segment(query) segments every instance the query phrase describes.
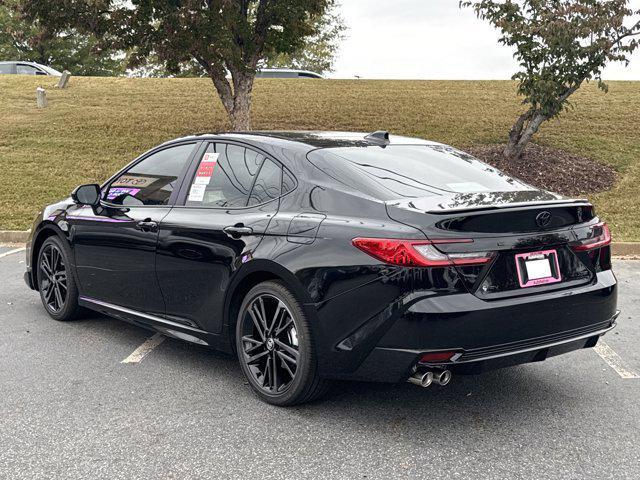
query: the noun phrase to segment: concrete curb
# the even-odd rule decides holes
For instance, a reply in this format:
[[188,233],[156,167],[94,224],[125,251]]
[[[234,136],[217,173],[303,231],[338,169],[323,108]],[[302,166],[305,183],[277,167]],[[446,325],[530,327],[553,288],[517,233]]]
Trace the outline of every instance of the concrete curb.
[[[615,256],[640,256],[640,242],[614,242],[612,245],[612,254]],[[26,242],[29,232],[30,231],[14,231],[0,230],[0,243],[18,244],[22,244]]]
[[18,231],[0,230],[0,243],[21,244],[26,243],[28,237],[29,231]]
[[617,256],[640,256],[640,242],[612,242],[612,255]]

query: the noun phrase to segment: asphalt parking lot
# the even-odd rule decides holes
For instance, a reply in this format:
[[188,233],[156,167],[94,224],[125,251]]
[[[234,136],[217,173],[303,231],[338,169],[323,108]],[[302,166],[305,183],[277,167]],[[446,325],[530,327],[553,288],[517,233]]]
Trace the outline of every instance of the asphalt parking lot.
[[621,315],[618,328],[603,338],[615,355],[608,363],[594,350],[584,350],[536,364],[517,367],[475,377],[454,377],[449,386],[421,389],[409,384],[395,385],[339,383],[324,401],[291,409],[279,409],[259,402],[243,382],[235,359],[168,338],[137,363],[121,363],[151,336],[150,332],[101,316],[70,323],[56,323],[45,314],[38,296],[23,284],[23,252],[2,256],[10,248],[0,250],[0,478],[14,479],[29,478],[302,478],[387,479],[391,478],[538,479],[640,479],[640,380],[635,373],[640,371],[640,261],[617,261],[614,267],[619,278]]

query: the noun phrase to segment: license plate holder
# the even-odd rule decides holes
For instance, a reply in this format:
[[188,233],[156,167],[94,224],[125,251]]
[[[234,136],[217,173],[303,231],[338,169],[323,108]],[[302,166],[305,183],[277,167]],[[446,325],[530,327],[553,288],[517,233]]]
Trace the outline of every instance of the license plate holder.
[[526,288],[541,285],[555,283],[561,281],[561,276],[558,259],[558,255],[555,249],[523,253],[515,255],[515,259],[518,279],[521,288]]

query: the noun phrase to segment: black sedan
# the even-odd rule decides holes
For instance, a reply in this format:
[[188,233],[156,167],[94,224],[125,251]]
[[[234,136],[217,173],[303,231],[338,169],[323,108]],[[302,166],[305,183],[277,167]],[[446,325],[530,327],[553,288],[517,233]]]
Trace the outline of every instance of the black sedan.
[[597,344],[599,337],[614,327],[617,315],[617,283],[611,268],[609,231],[590,203],[535,189],[462,152],[441,144],[379,132],[368,134],[327,132],[252,132],[193,136],[170,141],[146,152],[102,184],[80,185],[67,200],[45,207],[35,221],[27,247],[27,284],[38,291],[48,314],[56,320],[72,320],[88,308],[177,338],[236,354],[248,382],[260,398],[277,406],[312,401],[325,391],[331,379],[447,384],[452,376],[535,361]]

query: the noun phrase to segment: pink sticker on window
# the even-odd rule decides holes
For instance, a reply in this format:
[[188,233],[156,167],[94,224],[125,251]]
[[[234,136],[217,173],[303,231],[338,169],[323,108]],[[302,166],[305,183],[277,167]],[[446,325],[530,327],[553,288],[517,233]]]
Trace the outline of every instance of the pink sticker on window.
[[198,167],[193,184],[196,185],[208,185],[213,175],[219,154],[217,153],[205,153]]
[[131,196],[135,196],[141,189],[140,188],[120,187],[113,187],[109,189],[107,196],[107,200],[113,200],[118,197],[124,194],[127,194]]

